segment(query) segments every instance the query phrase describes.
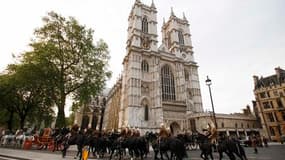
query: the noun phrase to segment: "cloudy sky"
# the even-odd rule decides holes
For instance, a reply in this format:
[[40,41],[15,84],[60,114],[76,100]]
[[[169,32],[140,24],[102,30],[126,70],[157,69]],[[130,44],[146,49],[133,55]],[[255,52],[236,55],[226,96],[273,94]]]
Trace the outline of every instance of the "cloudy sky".
[[[190,31],[192,35],[192,39],[195,59],[199,66],[199,74],[204,110],[211,110],[211,104],[208,89],[205,84],[205,80],[207,75],[212,79],[212,93],[216,112],[223,113],[229,113],[238,112],[254,99],[253,92],[253,75],[262,76],[266,76],[274,74],[274,68],[279,66],[285,70],[285,0],[279,0],[174,0],[154,0],[158,12],[157,16],[158,24],[158,33],[160,33],[162,20],[164,16],[167,20],[170,14],[170,9],[172,6],[176,16],[182,17],[183,11],[190,23]],[[122,70],[122,61],[125,54],[127,31],[127,21],[130,10],[135,0],[106,0],[102,1],[96,0],[11,0],[0,2],[0,18],[1,22],[0,33],[0,71],[3,71],[8,64],[14,62],[12,58],[12,53],[18,54],[26,50],[35,28],[42,26],[41,18],[46,15],[48,11],[54,11],[64,16],[73,16],[82,24],[95,30],[95,40],[102,39],[108,43],[111,56],[110,68],[113,72],[113,77],[108,83],[109,88],[113,85]],[[150,5],[152,0],[140,0],[144,3]],[[159,41],[161,42],[160,34],[159,35]]]

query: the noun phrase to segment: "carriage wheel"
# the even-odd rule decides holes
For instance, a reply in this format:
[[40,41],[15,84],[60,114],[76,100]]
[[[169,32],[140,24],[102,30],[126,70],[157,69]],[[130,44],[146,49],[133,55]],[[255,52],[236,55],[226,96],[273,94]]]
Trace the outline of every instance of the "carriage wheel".
[[42,150],[44,146],[42,143],[38,143],[40,144],[37,144],[37,148],[38,150]]
[[54,142],[53,141],[49,143],[48,144],[48,150],[53,151],[55,150],[55,146],[56,147]]

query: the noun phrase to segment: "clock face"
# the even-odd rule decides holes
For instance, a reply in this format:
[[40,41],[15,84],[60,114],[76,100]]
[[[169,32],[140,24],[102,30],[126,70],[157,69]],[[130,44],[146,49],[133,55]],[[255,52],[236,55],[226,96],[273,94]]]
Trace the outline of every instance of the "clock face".
[[182,54],[182,57],[185,58],[186,58],[186,54]]

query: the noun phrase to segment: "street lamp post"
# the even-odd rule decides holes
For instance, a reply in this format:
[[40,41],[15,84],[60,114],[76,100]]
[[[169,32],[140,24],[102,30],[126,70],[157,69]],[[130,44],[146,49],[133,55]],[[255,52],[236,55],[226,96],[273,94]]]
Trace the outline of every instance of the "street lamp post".
[[211,87],[210,87],[212,83],[211,80],[212,79],[209,79],[208,75],[207,78],[205,82],[206,82],[206,85],[208,85],[210,96],[212,108],[214,121],[215,125],[215,128],[218,129],[216,118],[214,107],[213,100],[212,98]]

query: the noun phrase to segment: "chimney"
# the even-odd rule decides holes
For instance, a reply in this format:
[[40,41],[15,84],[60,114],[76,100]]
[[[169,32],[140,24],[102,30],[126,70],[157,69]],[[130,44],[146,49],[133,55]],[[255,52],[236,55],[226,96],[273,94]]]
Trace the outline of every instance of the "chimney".
[[258,76],[254,75],[253,77],[254,81],[254,87],[255,89],[257,85],[259,80]]
[[280,66],[275,68],[275,72],[277,76],[278,80],[280,78],[281,70]]

